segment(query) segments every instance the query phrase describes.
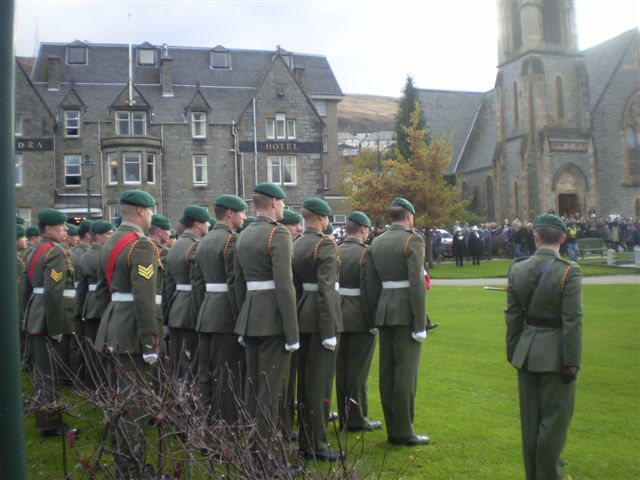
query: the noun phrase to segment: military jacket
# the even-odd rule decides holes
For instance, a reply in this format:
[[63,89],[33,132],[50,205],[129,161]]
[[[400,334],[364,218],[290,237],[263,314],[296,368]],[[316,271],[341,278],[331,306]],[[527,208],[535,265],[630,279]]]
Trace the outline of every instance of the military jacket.
[[[287,344],[296,344],[299,340],[298,321],[296,307],[296,297],[292,274],[292,241],[290,233],[284,226],[265,216],[257,216],[255,221],[242,231],[237,240],[234,262],[236,300],[240,308],[235,333],[248,336],[270,336],[283,335]],[[274,281],[275,289],[248,291],[246,283],[250,281]]]
[[104,312],[104,308],[96,298],[95,289],[91,290],[89,285],[97,285],[98,277],[98,266],[102,250],[102,245],[93,243],[90,247],[82,256],[80,260],[76,276],[77,292],[76,296],[80,310],[80,316],[81,320],[100,318]]
[[101,283],[107,272],[107,264],[112,250],[121,237],[132,232],[136,234],[138,238],[123,249],[116,261],[111,282],[111,293],[127,293],[132,295],[134,301],[113,301],[109,302],[102,316],[96,339],[96,349],[101,352],[105,346],[121,354],[128,353],[136,354],[157,352],[162,335],[161,327],[156,320],[155,311],[155,291],[157,270],[159,259],[152,243],[138,226],[124,221],[119,228],[109,239],[102,250],[100,260]]
[[375,303],[380,295],[380,284],[376,273],[369,256],[369,247],[356,238],[347,237],[339,248],[340,267],[339,274],[340,289],[360,289],[360,296],[341,295],[340,300],[345,332],[368,332],[374,325]]
[[[300,294],[298,305],[298,317],[300,333],[319,333],[322,339],[334,337],[343,330],[342,317],[339,294],[337,290],[338,282],[338,248],[332,237],[322,234],[319,230],[312,228],[307,228],[294,244],[293,270],[296,287]],[[315,290],[304,289],[304,284],[316,285]]]
[[22,255],[22,252],[18,251],[16,256],[17,260],[17,269],[16,267],[17,281],[18,317],[21,325],[24,315],[22,297],[22,286],[23,276],[25,269],[25,261]]
[[[166,318],[166,309],[168,302],[164,286],[165,286],[166,268],[166,257],[170,249],[157,240],[153,240],[153,244],[159,257],[158,271],[156,285],[156,301],[157,309],[159,312],[161,322]],[[158,294],[160,297],[160,306],[157,302]]]
[[177,285],[190,285],[190,269],[199,241],[193,233],[185,232],[170,250],[166,258],[165,291],[165,296],[167,300],[167,323],[171,328],[195,329],[197,313],[194,306],[192,291],[185,291],[177,290]]
[[[73,289],[73,269],[67,254],[62,246],[43,234],[41,243],[30,253],[25,266],[22,285],[22,295],[23,309],[25,313],[26,331],[33,335],[46,335],[53,337],[70,332],[68,322],[65,317],[64,298],[64,290]],[[34,259],[35,252],[37,252],[40,246],[49,241],[54,245],[42,254],[38,259]],[[43,288],[43,293],[39,294],[33,293],[34,288]],[[33,273],[31,280],[28,274],[34,260]]]
[[[581,271],[577,264],[561,258],[555,250],[540,247],[532,257],[521,259],[513,263],[509,271],[509,283],[507,297],[507,306],[505,310],[507,353],[508,360],[514,367],[534,372],[561,372],[564,366],[581,366],[581,356],[582,318],[583,314],[581,292]],[[558,328],[535,326],[527,323],[527,316],[539,319],[549,319],[561,322]],[[541,275],[534,293],[534,283],[537,275]]]
[[90,245],[86,243],[80,242],[71,251],[70,256],[70,260],[75,272],[78,272],[81,258],[89,249]]
[[84,292],[80,292],[80,262],[82,257],[89,249],[91,245],[81,242],[76,245],[77,246],[70,251],[70,259],[74,272],[74,284],[76,291],[74,310],[75,314],[75,320],[78,321],[82,319],[82,313],[87,291],[85,286]]
[[425,330],[426,326],[424,266],[425,242],[421,235],[398,224],[392,224],[390,229],[374,239],[370,248],[370,255],[377,274],[381,282],[392,281],[409,281],[409,288],[382,288],[376,311],[375,326],[409,326],[416,332]]
[[[222,223],[217,223],[209,233],[203,238],[198,247],[191,271],[191,280],[194,290],[195,309],[198,313],[196,325],[196,331],[207,333],[221,333],[230,334],[234,333],[236,319],[238,312],[234,289],[234,260],[237,235],[230,227]],[[227,284],[228,292],[206,292],[206,284]]]

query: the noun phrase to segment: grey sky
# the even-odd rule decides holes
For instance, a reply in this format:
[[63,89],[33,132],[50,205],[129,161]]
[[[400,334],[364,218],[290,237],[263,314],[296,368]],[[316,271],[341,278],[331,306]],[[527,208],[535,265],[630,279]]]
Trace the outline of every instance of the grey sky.
[[[24,56],[33,55],[37,23],[39,42],[68,42],[78,39],[96,43],[129,43],[128,13],[132,13],[132,42],[137,44],[147,41],[154,44],[206,47],[220,44],[228,48],[272,50],[278,45],[295,52],[322,54],[327,57],[344,92],[398,96],[407,74],[413,75],[417,86],[423,88],[482,91],[492,88],[495,78],[497,58],[497,36],[495,0],[412,0],[218,1],[204,0],[162,1],[158,0],[136,1],[100,0],[68,1],[38,1],[16,0],[16,54]],[[640,0],[577,0],[577,22],[580,49],[584,49],[640,24]]]

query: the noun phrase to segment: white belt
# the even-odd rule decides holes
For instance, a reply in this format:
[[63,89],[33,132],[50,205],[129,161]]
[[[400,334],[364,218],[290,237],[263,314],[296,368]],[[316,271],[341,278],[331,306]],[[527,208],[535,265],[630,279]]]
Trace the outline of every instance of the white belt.
[[33,294],[44,294],[44,287],[34,287],[32,291]]
[[63,297],[71,298],[75,298],[76,292],[74,289],[64,289],[63,293]]
[[[318,291],[318,284],[316,283],[304,283],[302,284],[304,292],[305,291]],[[337,281],[335,284],[335,290],[338,291],[340,290],[339,284]]]
[[77,289],[79,285],[79,282],[74,282],[74,288],[75,288]]
[[339,288],[338,292],[339,292],[340,295],[347,296],[360,296],[361,294],[360,288]]
[[176,284],[176,291],[179,291],[188,292],[192,291],[192,285],[190,284]]
[[250,281],[246,283],[247,287],[247,290],[252,291],[267,290],[271,290],[275,289],[275,282],[272,280],[268,280],[266,281]]
[[206,292],[212,293],[223,292],[227,292],[229,291],[228,286],[228,284],[224,283],[206,283]]
[[383,281],[382,284],[383,289],[395,289],[408,288],[410,285],[409,280],[403,280],[399,281]]
[[111,301],[116,302],[133,302],[134,300],[132,293],[113,292],[111,295]]
[[97,288],[97,284],[88,284],[88,290],[92,292],[95,292]]
[[162,300],[162,296],[157,294],[155,296],[155,304],[157,305],[161,305]]

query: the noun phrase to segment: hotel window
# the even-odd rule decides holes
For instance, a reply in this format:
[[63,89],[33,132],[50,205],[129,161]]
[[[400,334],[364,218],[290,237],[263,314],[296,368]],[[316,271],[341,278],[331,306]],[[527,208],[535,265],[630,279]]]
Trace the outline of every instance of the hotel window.
[[119,209],[119,204],[109,204],[108,207],[109,220],[112,221],[116,219],[119,215],[120,214]]
[[123,162],[124,184],[141,184],[141,153],[135,153],[129,152],[123,154]]
[[192,124],[192,138],[206,138],[206,112],[194,112],[191,114]]
[[277,114],[276,117],[275,122],[276,138],[279,139],[286,139],[286,119],[285,114]]
[[274,183],[286,185],[295,185],[297,177],[296,166],[296,156],[267,156],[268,164],[268,181]]
[[116,113],[116,135],[121,136],[142,136],[146,135],[146,112],[136,112],[120,111]]
[[118,157],[116,153],[110,153],[107,155],[108,173],[109,184],[113,185],[118,183]]
[[155,154],[147,154],[146,161],[146,180],[148,184],[155,184]]
[[25,225],[31,225],[31,212],[30,208],[17,208],[16,211],[17,215],[21,217],[25,220]]
[[285,139],[292,140],[296,139],[296,123],[294,119],[287,119],[285,113],[277,113],[275,119],[266,119],[266,139]]
[[266,138],[269,139],[274,139],[275,137],[275,120],[273,119],[267,119],[266,122]]
[[155,49],[138,49],[137,54],[138,66],[156,66],[156,53]]
[[23,115],[20,113],[16,113],[14,119],[14,132],[15,136],[22,136],[23,134]]
[[65,155],[64,159],[65,161],[64,167],[65,169],[65,186],[81,186],[81,155]]
[[289,118],[286,122],[287,130],[287,139],[292,140],[296,138],[296,129],[295,120],[289,120]]
[[65,137],[79,137],[80,133],[80,111],[74,110],[68,110],[64,112],[64,129]]
[[193,155],[193,185],[207,185],[207,155]]
[[87,64],[87,51],[86,47],[80,46],[76,47],[67,47],[67,63],[75,65],[83,65]]
[[326,105],[326,101],[324,100],[315,100],[314,103],[319,115],[323,117],[327,116]]
[[322,136],[323,153],[328,153],[328,136],[326,135]]
[[23,160],[22,155],[16,155],[15,160],[15,186],[22,186],[23,184]]

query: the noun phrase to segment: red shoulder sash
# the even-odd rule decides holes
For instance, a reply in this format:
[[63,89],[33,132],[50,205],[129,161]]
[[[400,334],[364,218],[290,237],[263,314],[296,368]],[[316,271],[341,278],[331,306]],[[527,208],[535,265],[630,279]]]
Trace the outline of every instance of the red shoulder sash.
[[40,258],[43,254],[54,246],[52,242],[46,242],[38,246],[38,249],[34,253],[32,257],[29,265],[28,274],[29,279],[32,283],[32,277],[37,263]]
[[109,254],[107,262],[106,271],[106,278],[109,291],[111,291],[111,284],[112,278],[116,263],[118,258],[121,253],[127,246],[138,238],[137,234],[133,232],[129,232],[118,240]]

